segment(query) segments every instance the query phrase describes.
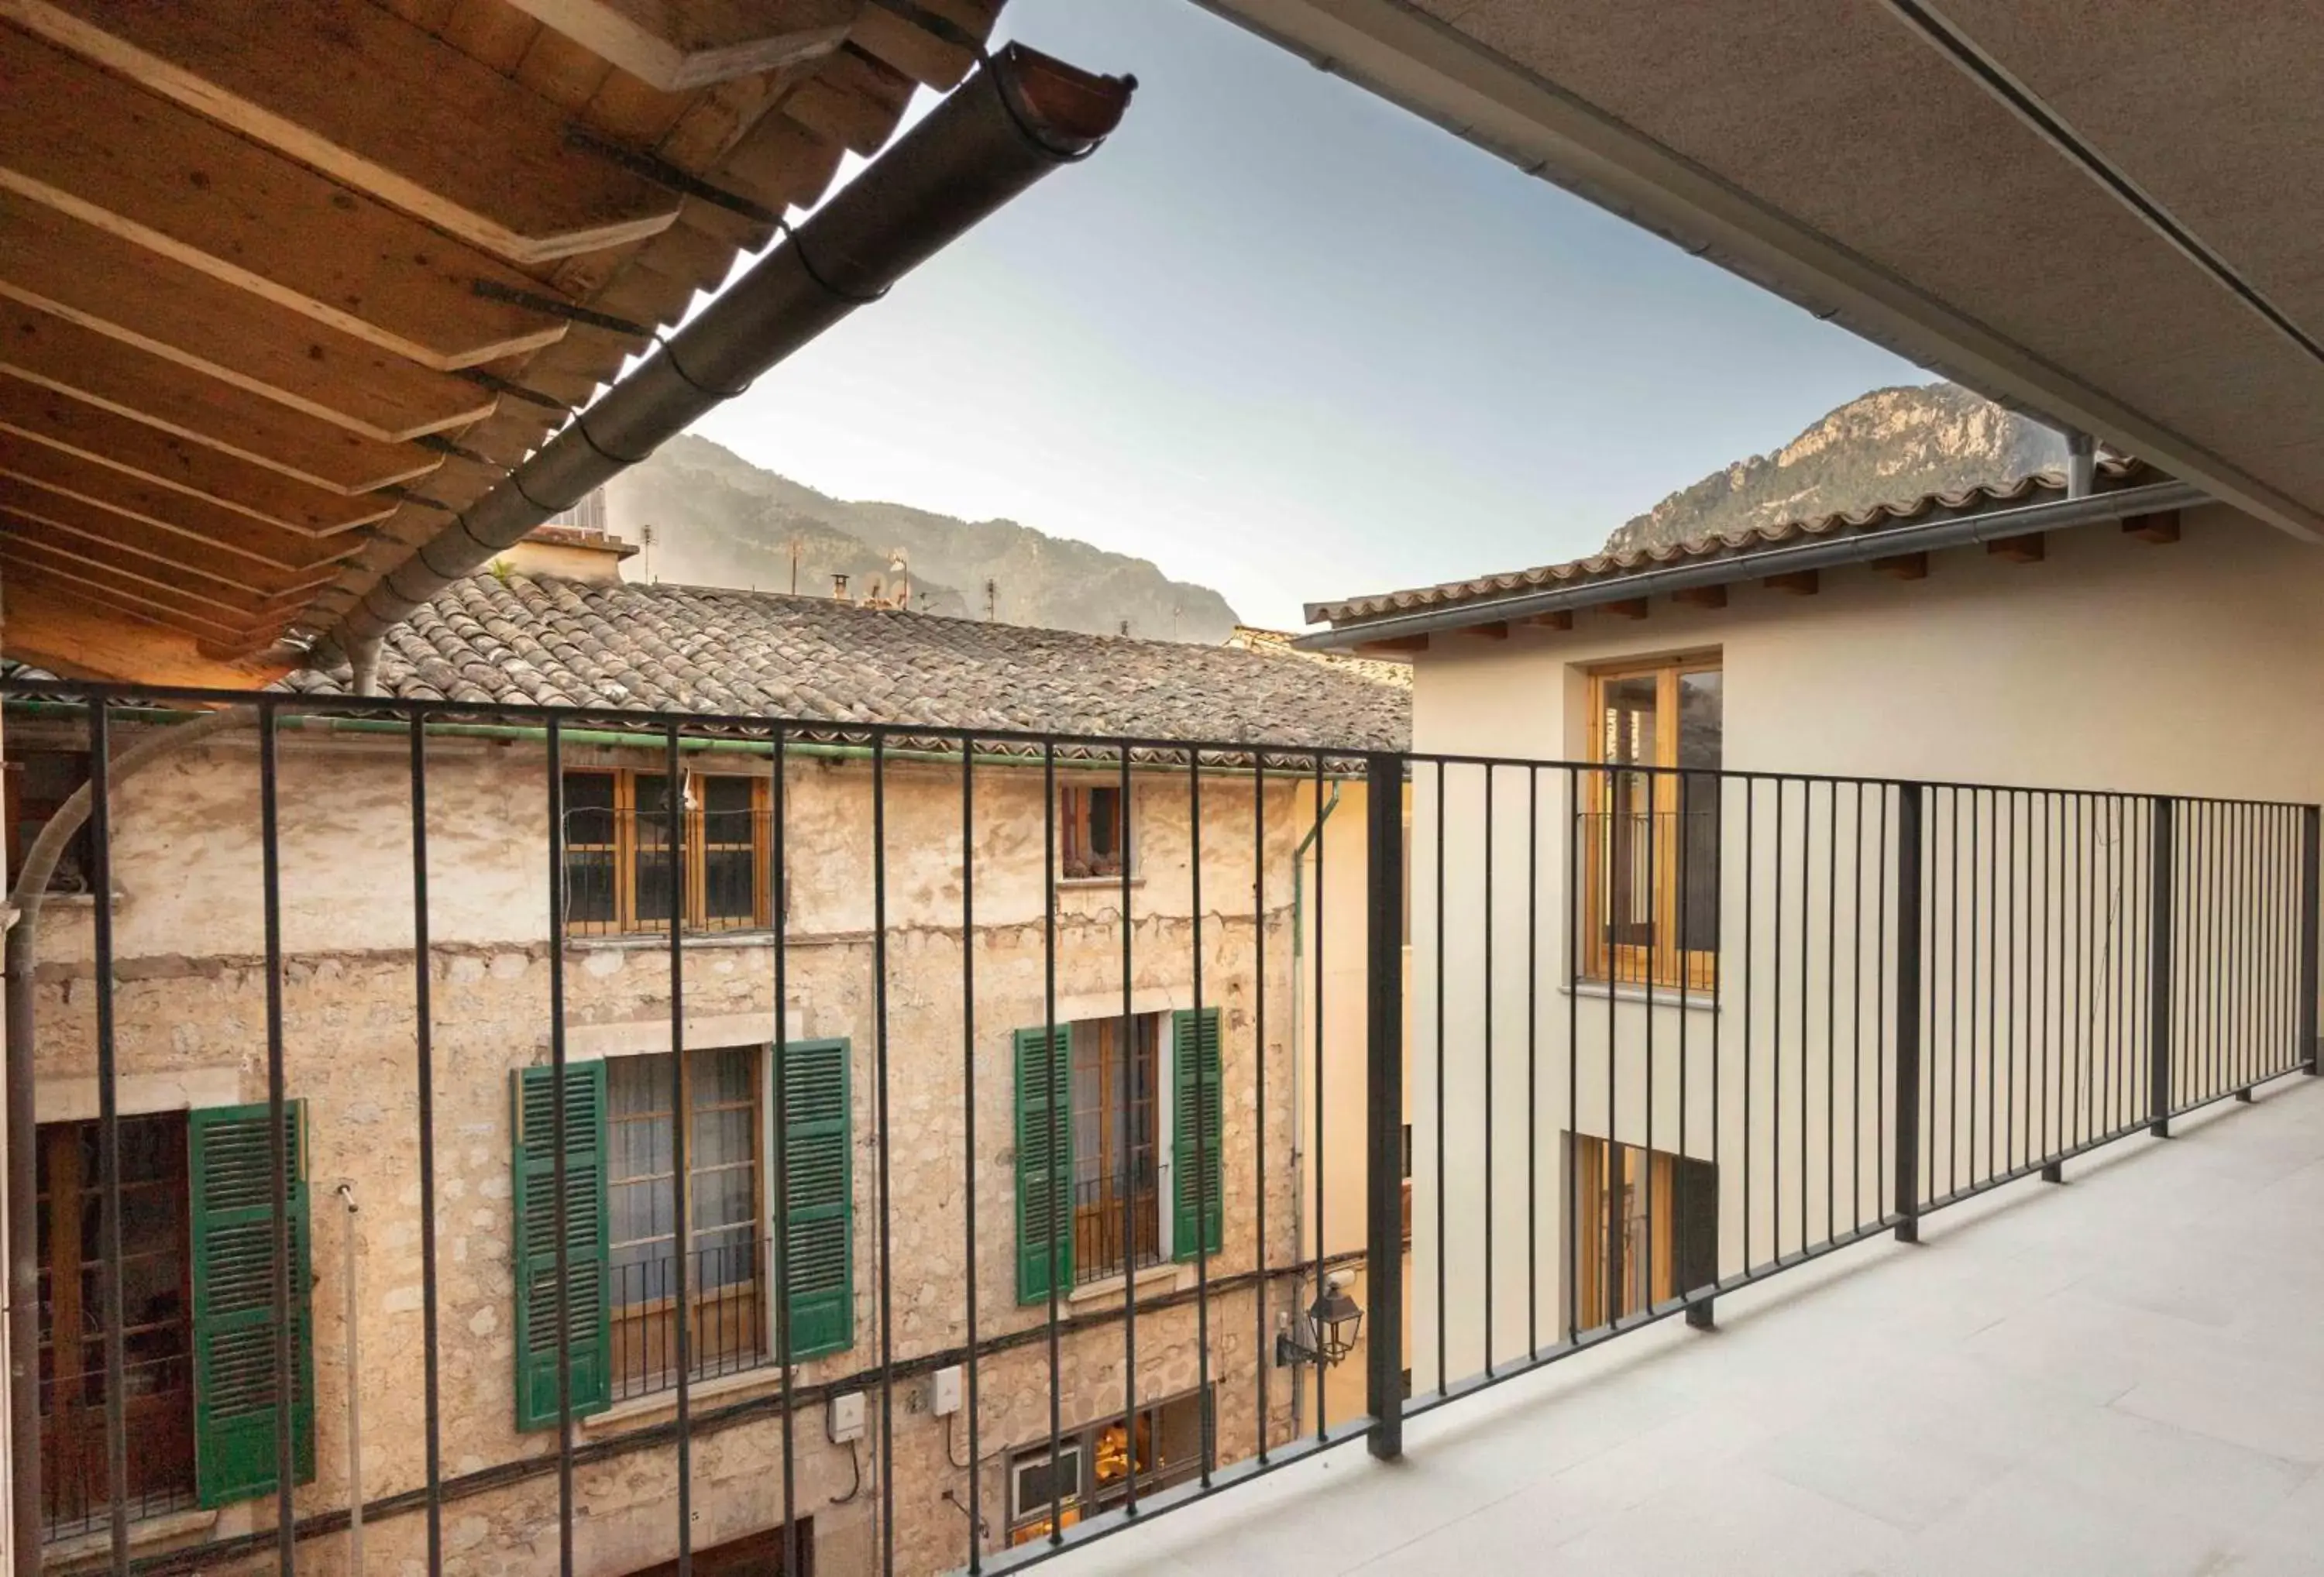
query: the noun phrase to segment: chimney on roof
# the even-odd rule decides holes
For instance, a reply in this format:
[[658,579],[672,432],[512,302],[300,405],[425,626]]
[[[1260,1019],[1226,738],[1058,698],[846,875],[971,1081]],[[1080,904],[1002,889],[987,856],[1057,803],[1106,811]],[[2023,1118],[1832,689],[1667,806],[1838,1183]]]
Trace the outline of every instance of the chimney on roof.
[[496,557],[510,571],[530,576],[551,576],[589,583],[610,584],[622,580],[622,563],[638,552],[638,547],[604,530],[550,522],[533,529],[525,538]]
[[843,602],[849,602],[849,576],[844,573],[834,573],[832,598]]

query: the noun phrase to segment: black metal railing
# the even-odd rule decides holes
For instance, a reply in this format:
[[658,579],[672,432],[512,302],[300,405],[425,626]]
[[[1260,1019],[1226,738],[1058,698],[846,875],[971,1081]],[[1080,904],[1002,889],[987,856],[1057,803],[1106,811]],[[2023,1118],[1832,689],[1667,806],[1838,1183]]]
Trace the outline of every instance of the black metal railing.
[[696,1383],[765,1367],[773,1354],[774,1321],[769,1290],[773,1258],[771,1239],[722,1242],[693,1249],[682,1271],[675,1253],[614,1250],[609,1265],[612,1286],[612,1400],[625,1401],[674,1389],[678,1379],[679,1309],[690,1310],[686,1338],[687,1377]]
[[[244,1235],[246,1413],[237,1493],[275,1500],[262,1527],[134,1563],[157,1574],[272,1554],[284,1570],[350,1524],[349,1431],[273,1398],[338,1399],[337,1265],[347,1249],[410,1363],[367,1365],[356,1389],[416,1388],[418,1421],[383,1451],[374,1410],[360,1501],[366,1526],[440,1572],[448,1509],[570,1562],[589,1478],[668,1488],[587,1515],[653,1560],[689,1558],[703,1527],[750,1528],[802,1571],[818,1525],[849,1514],[880,1572],[993,1571],[1043,1559],[1347,1441],[1396,1456],[1406,1418],[1675,1314],[1702,1324],[1732,1291],[2126,1137],[2316,1063],[2319,812],[2311,806],[1953,784],[934,727],[40,684],[6,686],[10,725],[78,735],[92,758],[90,857],[102,889],[136,895],[41,954],[36,1036],[42,1075],[96,1080],[104,1261],[121,1264],[120,1102],[133,1075],[181,1061],[189,1002],[246,1029],[267,1167],[224,1194]],[[662,927],[659,950],[575,946],[576,852],[703,847],[707,801],[658,791],[713,755],[745,814],[756,938]],[[181,772],[255,776],[255,823],[175,837],[173,801],[104,768],[112,750],[224,706],[240,738],[201,740]],[[129,1359],[114,1342],[103,1365],[101,1479],[75,1490],[130,1572]],[[1065,785],[1106,788],[1138,858],[1100,885],[1065,868],[1059,798]],[[309,1157],[364,1202],[298,1276]],[[1167,1482],[1094,1461],[1193,1395]],[[213,1428],[216,1322],[194,1247],[195,1430]],[[318,861],[367,804],[366,845],[405,837],[410,860]],[[1077,1299],[1083,1282],[1168,1260],[1178,1269]],[[1137,1153],[1135,1167],[1091,1178],[1076,1159]],[[200,893],[199,934],[178,922],[177,890]],[[475,804],[505,806],[508,825],[478,832]],[[334,756],[350,732],[401,742]],[[612,1232],[604,1180],[631,1190]],[[700,1388],[746,1369],[765,1384]]]

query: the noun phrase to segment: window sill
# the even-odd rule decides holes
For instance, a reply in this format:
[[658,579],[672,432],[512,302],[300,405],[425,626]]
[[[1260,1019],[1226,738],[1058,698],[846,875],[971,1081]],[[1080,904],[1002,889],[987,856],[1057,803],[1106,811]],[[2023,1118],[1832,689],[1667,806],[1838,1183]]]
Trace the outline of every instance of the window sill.
[[[578,1430],[585,1437],[618,1433],[635,1425],[662,1422],[676,1417],[678,1390],[675,1387],[617,1403],[605,1410],[576,1421]],[[780,1388],[784,1370],[780,1365],[769,1363],[757,1368],[693,1382],[687,1391],[690,1406],[708,1402],[731,1403],[772,1393]]]
[[[669,942],[668,931],[567,936],[567,948],[582,951],[669,951]],[[775,934],[770,927],[682,933],[682,945],[688,950],[702,948],[765,946],[770,944]]]
[[[1056,880],[1056,887],[1065,890],[1118,890],[1125,884],[1121,876],[1116,875],[1084,877],[1060,877]],[[1129,878],[1127,885],[1134,889],[1143,887],[1145,880],[1142,876],[1134,873]]]
[[[1584,981],[1559,987],[1561,992],[1576,998],[1648,1005],[1648,989],[1642,984],[1628,983],[1610,985],[1602,982]],[[1720,1010],[1715,991],[1656,984],[1652,991],[1651,1002],[1654,1007],[1682,1008],[1690,1011],[1713,1013]]]
[[[1146,1268],[1136,1272],[1136,1286],[1142,1293],[1168,1285],[1170,1290],[1183,1290],[1193,1268],[1172,1261]],[[1129,1279],[1117,1275],[1078,1286],[1067,1294],[1065,1301],[1069,1305],[1079,1305],[1122,1297]]]
[[[214,1530],[220,1516],[216,1508],[192,1508],[132,1522],[127,1529],[130,1549],[151,1551],[160,1546],[192,1544],[206,1539]],[[112,1537],[107,1528],[43,1545],[41,1556],[41,1572],[47,1573],[102,1571],[110,1563]]]

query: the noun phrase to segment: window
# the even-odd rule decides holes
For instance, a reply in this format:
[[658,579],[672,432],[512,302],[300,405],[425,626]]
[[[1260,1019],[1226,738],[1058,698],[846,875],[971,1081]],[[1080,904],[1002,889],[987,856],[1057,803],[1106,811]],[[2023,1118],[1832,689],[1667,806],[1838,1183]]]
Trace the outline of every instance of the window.
[[[12,753],[5,764],[6,870],[13,875],[23,868],[25,856],[42,830],[67,799],[88,781],[88,757],[85,752],[68,751],[29,751]],[[74,893],[89,891],[93,860],[89,829],[85,821],[60,854],[46,890],[52,893]]]
[[1708,1163],[1584,1135],[1572,1135],[1570,1152],[1575,1174],[1575,1325],[1587,1330],[1646,1312],[1657,1303],[1717,1281],[1716,1170]]
[[[136,1519],[189,1507],[194,1503],[194,1422],[186,1121],[182,1112],[120,1119],[123,1344],[130,1517]],[[98,1125],[93,1121],[41,1125],[35,1158],[39,1205],[40,1395],[43,1531],[52,1541],[97,1530],[108,1521],[110,1484],[106,1424],[106,1337]]]
[[[792,1577],[786,1566],[786,1529],[779,1526],[691,1552],[691,1571],[695,1577]],[[798,1517],[796,1536],[790,1542],[797,1552],[799,1570],[796,1577],[814,1577],[816,1550],[813,1517]],[[630,1577],[678,1577],[678,1563],[674,1559],[636,1571]]]
[[765,1248],[759,1227],[760,1053],[753,1047],[689,1051],[680,1064],[670,1053],[616,1058],[607,1062],[607,1195],[612,1278],[613,1395],[618,1398],[665,1388],[675,1382],[677,1360],[676,1301],[679,1274],[675,1215],[675,1112],[683,1110],[689,1191],[686,1273],[690,1312],[691,1370],[697,1379],[763,1362],[769,1333],[764,1296]]
[[1067,785],[1059,789],[1061,879],[1075,881],[1121,877],[1130,862],[1130,834],[1124,790],[1119,786]]
[[1601,671],[1591,677],[1591,760],[1607,769],[1590,773],[1583,822],[1587,978],[1709,991],[1715,983],[1720,833],[1722,683],[1715,658],[1694,658]]
[[576,935],[622,935],[666,931],[675,903],[682,905],[682,927],[690,931],[755,928],[770,924],[770,874],[768,859],[769,796],[765,779],[732,774],[688,773],[681,779],[679,859],[671,860],[668,774],[624,770],[576,770],[564,774],[565,899],[568,931]]
[[[193,1506],[217,1507],[272,1492],[277,1464],[272,1146],[265,1105],[128,1116],[119,1118],[123,1407],[126,1425],[128,1514],[134,1520]],[[39,1393],[43,1537],[51,1542],[96,1531],[109,1522],[106,1271],[103,1257],[100,1124],[86,1121],[40,1125],[35,1148],[40,1320]],[[294,1100],[284,1110],[285,1202],[291,1240],[293,1472],[300,1483],[313,1479],[313,1352],[308,1292],[311,1279],[302,1106]]]
[[1053,1508],[1062,1528],[1126,1501],[1133,1483],[1141,1496],[1186,1481],[1199,1473],[1211,1422],[1208,1393],[1197,1390],[1139,1410],[1134,1427],[1126,1428],[1120,1416],[1107,1423],[1082,1426],[1064,1435],[1053,1460],[1047,1443],[1011,1456],[1010,1473],[1010,1545],[1023,1545],[1049,1535]]
[[[1223,1216],[1223,1099],[1219,1010],[1172,1012],[1167,1073],[1160,1056],[1163,1014],[1019,1030],[1015,1035],[1017,1211],[1019,1300],[1028,1304],[1170,1257],[1186,1261],[1220,1250]],[[1166,1117],[1170,1146],[1169,1212],[1166,1219],[1158,1148]]]
[[1159,1015],[1141,1015],[1125,1023],[1120,1019],[1097,1020],[1074,1027],[1072,1090],[1074,1203],[1074,1266],[1076,1282],[1096,1281],[1158,1262],[1161,1257],[1157,1112],[1157,1073]]
[[[556,1231],[557,1109],[553,1070],[535,1065],[514,1073],[513,1203],[518,1229],[515,1322],[520,1340],[515,1416],[521,1431],[556,1425],[561,1342],[570,1342],[573,1416],[588,1416],[621,1400],[674,1386],[678,1370],[679,1255],[685,1255],[687,1342],[695,1379],[768,1363],[777,1351],[776,1294],[787,1295],[789,1353],[799,1360],[849,1349],[853,1336],[851,1043],[830,1039],[688,1051],[681,1067],[669,1053],[567,1063],[565,1073],[566,1278],[560,1299]],[[687,1236],[681,1246],[676,1222],[679,1117],[686,1144]],[[773,1161],[785,1171],[782,1230],[770,1231]]]

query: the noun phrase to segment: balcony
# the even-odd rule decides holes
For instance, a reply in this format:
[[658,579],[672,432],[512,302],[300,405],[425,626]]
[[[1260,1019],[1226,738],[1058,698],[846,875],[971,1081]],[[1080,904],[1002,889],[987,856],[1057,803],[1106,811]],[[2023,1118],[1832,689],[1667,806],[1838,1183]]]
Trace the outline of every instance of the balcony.
[[1299,1463],[1248,1489],[1094,1545],[1063,1568],[1075,1574],[1511,1572],[1670,1577],[1697,1573],[2219,1573],[2273,1577],[2314,1572],[2324,1544],[2324,1086],[2304,1078],[2179,1125],[2169,1141],[2139,1140],[2070,1167],[2063,1188],[2025,1178],[1929,1222],[1917,1247],[1882,1240],[1721,1300],[1715,1334],[1666,1323],[1407,1426],[1402,1460],[1379,1463],[1352,1450]]
[[[568,1541],[596,1577],[717,1560],[852,1571],[1449,1568],[1702,1571],[2195,1570],[2236,1538],[2295,1549],[2324,1443],[2312,1306],[2324,1287],[2324,1095],[2315,1084],[2319,822],[2310,805],[1278,746],[311,696],[144,695],[45,683],[10,719],[14,749],[146,742],[214,705],[161,773],[92,782],[91,872],[116,901],[32,920],[43,1331],[81,1384],[40,1416],[50,1548],[156,1573],[340,1552],[361,1530],[367,1561],[438,1572],[472,1534],[511,1572],[552,1571]],[[1103,789],[1117,864],[1105,877],[1069,876],[1071,806]],[[182,1383],[139,1388],[142,1332],[167,1327]],[[205,1525],[148,1514],[189,1497]]]

